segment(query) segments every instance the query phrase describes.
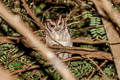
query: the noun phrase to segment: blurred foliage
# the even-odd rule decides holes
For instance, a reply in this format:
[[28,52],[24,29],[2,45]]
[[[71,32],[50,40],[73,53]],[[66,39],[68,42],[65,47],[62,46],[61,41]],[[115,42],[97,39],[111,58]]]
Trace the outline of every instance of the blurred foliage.
[[[72,24],[67,27],[70,29],[71,34],[73,38],[86,37],[91,37],[91,38],[96,40],[99,39],[103,40],[107,40],[107,39],[103,24],[102,23],[101,18],[98,14],[94,6],[93,2],[92,2],[89,0],[69,0],[72,2],[66,3],[67,0],[26,0],[26,1],[30,8],[35,14],[38,18],[43,24],[46,19],[52,18],[56,18],[60,15],[61,15],[65,18],[68,18],[67,23],[68,24]],[[53,67],[49,66],[51,65],[46,65],[46,64],[48,61],[42,57],[41,56],[40,54],[34,51],[29,49],[22,45],[19,45],[22,43],[16,44],[11,44],[5,43],[7,44],[1,44],[0,47],[0,63],[5,66],[5,68],[10,70],[10,72],[13,72],[17,70],[23,69],[27,66],[30,65],[28,66],[40,65],[40,68],[36,68],[31,70],[27,70],[24,72],[17,74],[18,75],[24,80],[63,80]],[[96,80],[100,79],[103,75],[91,61],[87,59],[82,59],[78,60],[70,61],[69,68],[75,75],[79,80],[86,80],[91,74],[94,68],[96,71],[92,77],[92,78]],[[34,31],[35,31],[39,30],[39,27],[35,24],[33,20],[24,8],[21,1],[17,0],[20,2],[19,6],[15,7],[15,1],[18,1],[16,0],[3,0],[3,3],[8,7],[15,13],[21,13],[24,20],[24,21],[28,23]],[[10,27],[10,25],[5,22],[1,17],[0,19],[0,35],[3,36],[20,36],[20,34],[18,33]],[[115,79],[116,72],[115,69],[113,62],[108,62],[101,68],[103,71],[108,77],[112,79],[112,78]],[[99,50],[103,50],[103,51],[107,52],[111,49],[109,49],[109,45],[106,44],[102,45],[96,45],[78,44],[74,44],[74,46],[88,48]],[[100,65],[103,61],[104,60],[92,60],[96,62],[96,64]],[[42,36],[44,36],[44,32],[38,31],[37,34],[37,35]],[[115,9],[120,10],[120,6],[118,5],[114,5],[115,7]],[[58,1],[58,3],[55,2]],[[77,8],[76,6],[77,4]]]
[[108,75],[107,76],[111,77],[115,76],[115,75],[114,71],[115,72],[114,66],[111,64],[108,65],[107,64],[103,70],[104,73]]
[[92,35],[93,38],[98,39],[107,40],[107,37],[105,32],[104,27],[99,27],[95,29],[91,29],[90,31]]
[[93,65],[89,60],[87,60],[83,59],[83,60],[76,61],[72,61],[70,65],[70,69],[77,77],[77,78],[81,79],[85,76],[89,76],[92,71],[94,66]]
[[[47,60],[43,59],[40,55],[40,54],[34,51],[33,51],[30,53],[28,53],[32,55],[31,56],[24,54],[20,56],[19,56],[21,53],[18,47],[17,47],[12,44],[4,44],[0,45],[1,52],[0,53],[1,53],[0,58],[0,62],[6,66],[6,69],[9,69],[11,73],[12,72],[13,72],[20,69],[25,69],[23,68],[31,64],[31,66],[38,65],[39,63],[40,67],[39,69],[35,69],[23,72],[24,73],[20,74],[18,75],[20,76],[24,79],[37,80],[62,80],[62,79],[58,73],[56,72],[54,68],[48,65],[47,67],[45,64]],[[86,59],[82,59],[75,61],[71,61],[69,65],[69,68],[76,76],[80,80],[84,79],[84,78],[89,76],[93,70],[93,69],[95,66],[92,62]],[[107,75],[112,78],[115,76],[115,70],[113,64],[108,65],[110,64],[104,66],[103,70],[106,74]],[[97,60],[96,59],[96,63],[102,63]],[[98,69],[97,74],[99,74],[100,73]]]

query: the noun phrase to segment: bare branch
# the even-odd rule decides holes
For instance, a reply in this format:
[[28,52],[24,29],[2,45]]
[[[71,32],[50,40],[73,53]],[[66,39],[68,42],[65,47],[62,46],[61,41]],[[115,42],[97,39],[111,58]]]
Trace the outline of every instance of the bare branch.
[[[106,59],[112,61],[113,59],[112,60],[112,55],[109,53],[104,52],[95,50],[93,49],[84,48],[74,47],[63,47],[65,48],[58,46],[60,47],[56,46],[58,47],[53,46],[55,47],[50,47],[53,51],[57,52],[58,51],[59,52],[66,53],[66,52],[70,54],[79,54],[79,55],[91,58],[104,59]],[[55,49],[56,49],[56,50],[55,51]]]
[[[97,8],[99,13],[101,13],[99,14],[106,17],[108,16],[104,13],[104,9],[106,13],[107,11],[107,13],[111,19],[112,20],[119,26],[120,17],[119,16],[117,12],[118,11],[115,11],[112,7],[112,5],[107,1],[109,0],[100,0],[102,1],[98,0],[93,0],[94,4],[95,2],[96,8]],[[104,25],[107,35],[108,39],[110,43],[115,43],[120,41],[120,39],[119,35],[115,29],[115,26],[109,21],[103,18],[102,18]],[[120,78],[120,44],[115,44],[117,45],[110,45],[111,50],[113,55],[114,60],[118,75],[119,80]]]
[[15,77],[11,76],[10,73],[2,69],[4,68],[0,67],[0,80],[16,80]]
[[24,8],[25,8],[28,13],[35,21],[38,26],[42,29],[44,29],[44,26],[36,16],[30,9],[26,2],[24,1],[26,0],[21,0],[23,3]]
[[100,67],[100,66],[97,65],[97,63],[88,57],[89,60],[97,67],[100,72],[104,75],[105,79],[110,80],[107,76],[102,70]]

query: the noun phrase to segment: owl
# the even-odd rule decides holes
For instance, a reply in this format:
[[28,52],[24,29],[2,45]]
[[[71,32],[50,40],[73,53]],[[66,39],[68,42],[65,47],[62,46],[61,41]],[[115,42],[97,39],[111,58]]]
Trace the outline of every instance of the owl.
[[[72,47],[72,43],[73,45],[70,33],[68,29],[67,24],[64,18],[61,17],[63,16],[59,16],[59,18],[57,19],[48,19],[45,24],[46,34],[46,45],[50,46],[59,45]],[[71,54],[65,53],[60,53],[59,52],[58,57],[64,59],[71,57]]]

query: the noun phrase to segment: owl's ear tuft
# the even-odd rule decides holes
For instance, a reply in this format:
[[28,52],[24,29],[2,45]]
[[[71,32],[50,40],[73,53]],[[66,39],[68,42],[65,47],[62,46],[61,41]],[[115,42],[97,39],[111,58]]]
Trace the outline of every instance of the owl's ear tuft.
[[58,19],[58,25],[62,25],[64,23],[64,19],[61,14]]
[[62,20],[62,15],[60,15],[59,18],[59,20]]
[[46,22],[47,23],[48,22],[52,22],[51,19],[47,19]]

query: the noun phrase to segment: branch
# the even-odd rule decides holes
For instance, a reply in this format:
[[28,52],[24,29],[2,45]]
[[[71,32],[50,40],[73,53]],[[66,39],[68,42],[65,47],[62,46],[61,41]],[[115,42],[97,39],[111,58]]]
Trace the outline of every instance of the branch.
[[97,67],[100,72],[104,75],[105,79],[110,80],[107,76],[102,70],[100,67],[101,66],[97,66],[99,65],[94,61],[88,57],[89,60]]
[[24,72],[28,70],[37,69],[35,68],[40,68],[40,66],[39,65],[36,65],[32,66],[26,66],[26,67],[22,69],[16,70],[15,71],[10,73],[12,75],[13,75]]
[[[94,4],[95,2],[96,7],[98,10],[99,14],[103,16],[103,14],[106,18],[108,16],[103,12],[107,12],[107,13],[112,21],[115,22],[119,27],[120,23],[120,18],[117,12],[118,11],[115,11],[112,7],[112,6],[108,0],[100,0],[102,1],[98,0],[93,0]],[[119,35],[115,29],[116,26],[115,26],[109,21],[103,18],[102,19],[102,20],[104,24],[105,29],[107,34],[108,39],[110,43],[115,43],[120,42],[120,38]],[[113,57],[115,64],[118,75],[119,80],[120,78],[120,44],[115,44],[117,45],[110,45],[111,50],[113,55]]]
[[21,0],[23,3],[24,8],[25,8],[28,13],[35,21],[38,26],[42,29],[44,28],[44,26],[36,16],[30,9],[26,2],[24,1],[26,0]]
[[90,44],[91,45],[97,44],[101,44],[110,43],[106,40],[98,40],[94,41],[93,39],[80,37],[79,39],[72,39],[72,42],[75,43]]
[[93,49],[86,48],[72,47],[67,47],[57,46],[53,46],[51,47],[50,47],[53,51],[58,52],[66,53],[73,54],[79,54],[79,55],[91,58],[104,59],[106,59],[112,61],[113,59],[112,60],[112,55],[109,53],[104,52],[95,50]]
[[[112,61],[113,60],[112,57],[111,53],[107,53],[105,52],[99,51],[92,49],[86,48],[74,47],[70,47],[62,46],[64,47],[60,46],[50,46],[52,47],[48,47],[50,48],[54,51],[63,52],[69,52],[71,54],[78,54],[82,56],[89,56],[90,58],[105,59]],[[90,40],[88,41],[87,42],[88,38],[84,40],[81,40],[84,38],[80,39],[82,38],[78,39],[73,39],[74,41],[72,42],[77,43],[92,44],[103,44],[109,42],[107,41],[103,40],[93,41]],[[21,41],[19,39],[19,37],[13,37],[7,36],[3,37],[5,36],[0,36],[0,38],[5,38],[7,40],[11,40],[9,41],[13,40],[17,40],[17,42]],[[27,39],[26,41],[23,37],[22,42],[26,47],[29,47],[32,46],[30,47],[34,49],[31,44],[28,44]],[[41,40],[44,38],[42,37],[37,37]],[[6,43],[5,41],[4,43]]]
[[0,80],[16,80],[15,77],[11,76],[12,75],[8,72],[2,69],[4,68],[0,67]]
[[120,16],[118,11],[114,9],[113,8],[112,4],[107,0],[102,0],[100,1],[101,5],[100,3],[102,9],[105,11],[107,16],[115,23],[116,23],[119,28],[120,28],[120,21],[119,23],[120,19]]

